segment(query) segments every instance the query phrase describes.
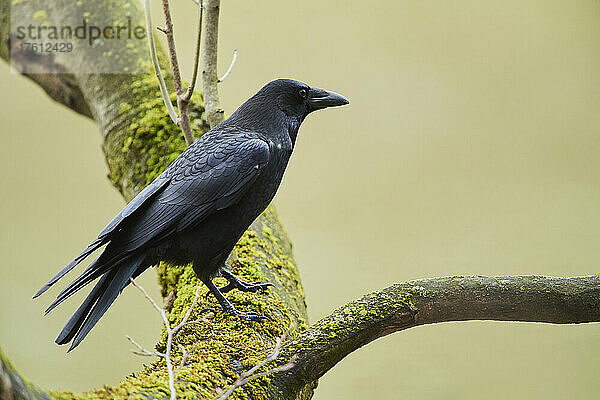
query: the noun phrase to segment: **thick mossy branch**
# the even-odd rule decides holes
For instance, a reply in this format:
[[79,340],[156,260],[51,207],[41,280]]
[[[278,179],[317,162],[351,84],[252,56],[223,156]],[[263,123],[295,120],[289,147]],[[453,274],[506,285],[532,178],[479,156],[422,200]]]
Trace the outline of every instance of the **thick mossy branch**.
[[312,326],[282,350],[283,359],[297,353],[298,359],[294,368],[275,377],[271,398],[291,398],[320,377],[351,352],[380,337],[415,326],[452,321],[485,320],[539,322],[568,324],[600,321],[600,275],[586,277],[564,278],[536,276],[513,276],[501,277],[463,276],[423,279],[397,284],[382,290],[368,294],[359,299],[345,305]]
[[48,394],[22,377],[14,368],[9,360],[5,357],[4,353],[0,349],[0,400],[50,400],[51,398]]
[[[11,62],[13,68],[39,85],[53,100],[65,105],[75,111],[88,117],[92,117],[91,110],[78,86],[76,76],[72,73],[54,57],[54,53],[38,53],[25,51],[21,45],[22,41],[10,37],[11,15],[11,6],[9,1],[0,1],[0,58]],[[26,65],[29,70],[44,71],[44,73],[34,73],[26,72]],[[17,11],[13,20],[17,20]]]

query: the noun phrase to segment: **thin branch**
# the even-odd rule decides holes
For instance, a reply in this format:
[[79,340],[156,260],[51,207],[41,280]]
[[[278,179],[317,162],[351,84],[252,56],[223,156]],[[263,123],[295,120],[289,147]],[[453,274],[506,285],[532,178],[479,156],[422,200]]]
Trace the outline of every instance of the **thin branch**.
[[[180,323],[175,328],[171,328],[166,311],[157,304],[141,285],[136,284],[133,278],[130,278],[130,281],[134,287],[138,288],[146,298],[159,313],[161,316],[167,332],[167,340],[165,353],[152,352],[145,349],[130,337],[126,335],[127,339],[139,349],[139,351],[132,351],[136,354],[144,356],[159,356],[165,359],[166,366],[168,374],[170,395],[170,400],[176,400],[176,394],[174,372],[182,366],[189,355],[184,348],[183,357],[179,368],[175,369],[173,367],[171,356],[173,341],[175,336],[182,327],[188,324],[188,320],[198,300],[200,291],[200,286],[196,287],[195,296],[191,305]],[[201,321],[208,322],[204,317]]]
[[177,345],[182,353],[182,357],[180,361],[179,366],[174,370],[177,371],[180,369],[185,366],[185,364],[189,357],[190,353],[194,351],[197,347],[199,343],[195,343],[189,351],[186,350],[185,347],[180,344]]
[[136,347],[139,349],[137,351],[132,349],[132,353],[143,356],[153,356],[164,357],[164,354],[159,352],[151,351],[148,350],[143,347],[139,344],[132,338],[128,335],[125,335],[128,340]]
[[290,370],[295,364],[297,356],[293,355],[288,363],[273,368],[261,373],[255,373],[268,364],[274,361],[279,357],[282,345],[295,326],[296,325],[292,322],[285,333],[280,337],[276,339],[276,343],[271,354],[258,364],[253,367],[249,370],[242,373],[236,381],[223,393],[218,397],[214,399],[219,400],[225,400],[238,388],[243,386],[252,380],[271,375],[276,373]]
[[[180,323],[175,327],[173,329],[173,335],[175,335],[180,329],[186,325],[193,309],[196,305],[199,297],[201,286],[197,286],[194,297],[191,305],[188,309],[184,317]],[[202,318],[202,321],[208,322],[206,319]]]
[[343,306],[315,324],[295,340],[282,348],[281,357],[288,357],[297,353],[298,359],[294,367],[286,374],[277,374],[271,381],[278,398],[293,398],[305,385],[315,381],[351,352],[380,337],[415,326],[451,321],[484,320],[540,322],[560,324],[568,324],[600,321],[600,275],[586,277],[562,278],[535,276],[511,276],[503,277],[463,276],[423,279],[397,284],[382,290],[368,294]]
[[198,20],[197,37],[195,49],[192,78],[186,92],[184,96],[184,101],[189,102],[193,93],[196,82],[199,63],[199,59],[201,40],[202,24],[203,6],[200,0],[198,0]]
[[218,79],[218,83],[222,83],[228,76],[232,70],[236,62],[238,54],[237,50],[234,50],[232,60],[228,68],[222,77]]
[[132,285],[138,289],[151,304],[161,315],[162,319],[163,317],[163,323],[165,320],[168,324],[168,319],[166,318],[166,314],[164,309],[157,304],[154,300],[146,291],[142,286],[137,284],[133,278],[129,278]]
[[201,63],[203,83],[203,92],[206,114],[209,125],[213,127],[222,121],[225,114],[221,108],[218,91],[217,58],[218,25],[220,5],[220,0],[204,0],[203,3],[204,12],[202,34],[202,58]]
[[165,21],[165,27],[164,32],[166,36],[170,57],[171,64],[173,75],[173,79],[177,97],[177,103],[179,111],[179,118],[177,121],[177,125],[182,129],[186,143],[190,146],[195,140],[192,130],[188,112],[188,101],[184,99],[184,95],[181,80],[173,32],[173,26],[170,13],[169,4],[169,0],[162,0],[163,10]]
[[208,313],[207,313],[205,317],[204,317],[199,320],[188,321],[188,322],[181,324],[181,328],[185,326],[191,325],[194,324],[202,323],[202,322],[206,323],[211,322],[207,319],[215,315],[211,312],[210,312]]
[[144,4],[145,8],[146,26],[146,30],[149,47],[152,63],[159,85],[164,104],[172,121],[176,124],[178,123],[179,117],[174,109],[170,99],[164,78],[159,64],[154,38],[153,26],[151,16],[150,0],[145,0]]
[[173,79],[175,88],[177,95],[181,95],[183,93],[181,81],[181,77],[177,58],[177,54],[175,45],[173,31],[173,26],[171,18],[169,4],[169,0],[162,0],[163,13],[165,18],[165,28],[160,30],[166,35],[168,48],[169,52],[171,65],[173,73]]

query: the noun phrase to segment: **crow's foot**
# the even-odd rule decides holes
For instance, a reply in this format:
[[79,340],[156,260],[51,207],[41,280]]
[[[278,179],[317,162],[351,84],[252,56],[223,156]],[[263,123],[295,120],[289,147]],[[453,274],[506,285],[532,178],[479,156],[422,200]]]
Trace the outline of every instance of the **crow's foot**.
[[[200,312],[202,313],[208,311],[223,311],[231,315],[236,316],[243,320],[260,321],[264,319],[268,319],[268,317],[260,315],[255,312],[244,312],[237,310],[234,306],[223,294],[214,284],[211,279],[207,278],[203,280],[203,281],[208,288],[210,292],[214,295],[216,299],[222,308],[221,310],[215,309],[205,309]],[[236,280],[239,281],[239,280],[236,276]],[[258,290],[259,288],[254,289]],[[232,276],[232,274],[228,273]]]
[[[261,282],[259,281],[250,283],[242,280],[232,273],[222,269],[221,275],[230,282],[223,287],[217,288],[220,293],[226,293],[234,289],[237,289],[243,292],[250,292],[254,293],[260,290],[261,291],[267,290],[270,287],[275,285],[268,282]],[[213,292],[209,291],[204,296],[206,299]]]
[[250,292],[254,293],[260,290],[265,290],[274,285],[268,282],[246,282],[238,278],[237,276],[230,272],[222,269],[221,275],[230,282],[227,285],[219,288],[219,292],[226,293],[233,289],[237,289],[243,292]]

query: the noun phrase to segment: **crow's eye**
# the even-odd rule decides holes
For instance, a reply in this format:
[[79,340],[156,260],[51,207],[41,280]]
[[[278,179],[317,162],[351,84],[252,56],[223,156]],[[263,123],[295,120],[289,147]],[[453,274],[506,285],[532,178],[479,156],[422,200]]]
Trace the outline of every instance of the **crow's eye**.
[[301,96],[304,100],[307,96],[307,90],[305,89],[300,89],[299,92],[300,98]]

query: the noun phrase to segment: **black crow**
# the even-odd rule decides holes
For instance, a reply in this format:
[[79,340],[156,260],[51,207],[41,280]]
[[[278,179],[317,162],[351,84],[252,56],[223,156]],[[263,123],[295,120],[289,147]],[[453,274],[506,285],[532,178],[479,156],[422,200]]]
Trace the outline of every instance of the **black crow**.
[[[294,147],[300,125],[308,114],[319,109],[347,104],[348,100],[339,94],[312,87],[294,80],[280,79],[269,83],[243,104],[226,120],[216,126],[187,148],[167,169],[132,200],[102,231],[88,247],[42,287],[34,297],[40,295],[94,251],[106,245],[104,251],[88,267],[85,271],[65,288],[48,308],[47,313],[95,279],[100,278],[85,300],[71,317],[56,339],[57,345],[71,342],[70,351],[80,343],[131,280],[161,260],[180,265],[191,263],[196,274],[216,298],[224,311],[244,319],[260,321],[264,317],[252,312],[238,311],[222,294],[234,288],[252,292],[269,287],[270,283],[250,283],[242,281],[230,272],[222,269],[228,256],[243,233],[268,205],[275,195]],[[210,280],[219,272],[230,282],[221,290]]]

